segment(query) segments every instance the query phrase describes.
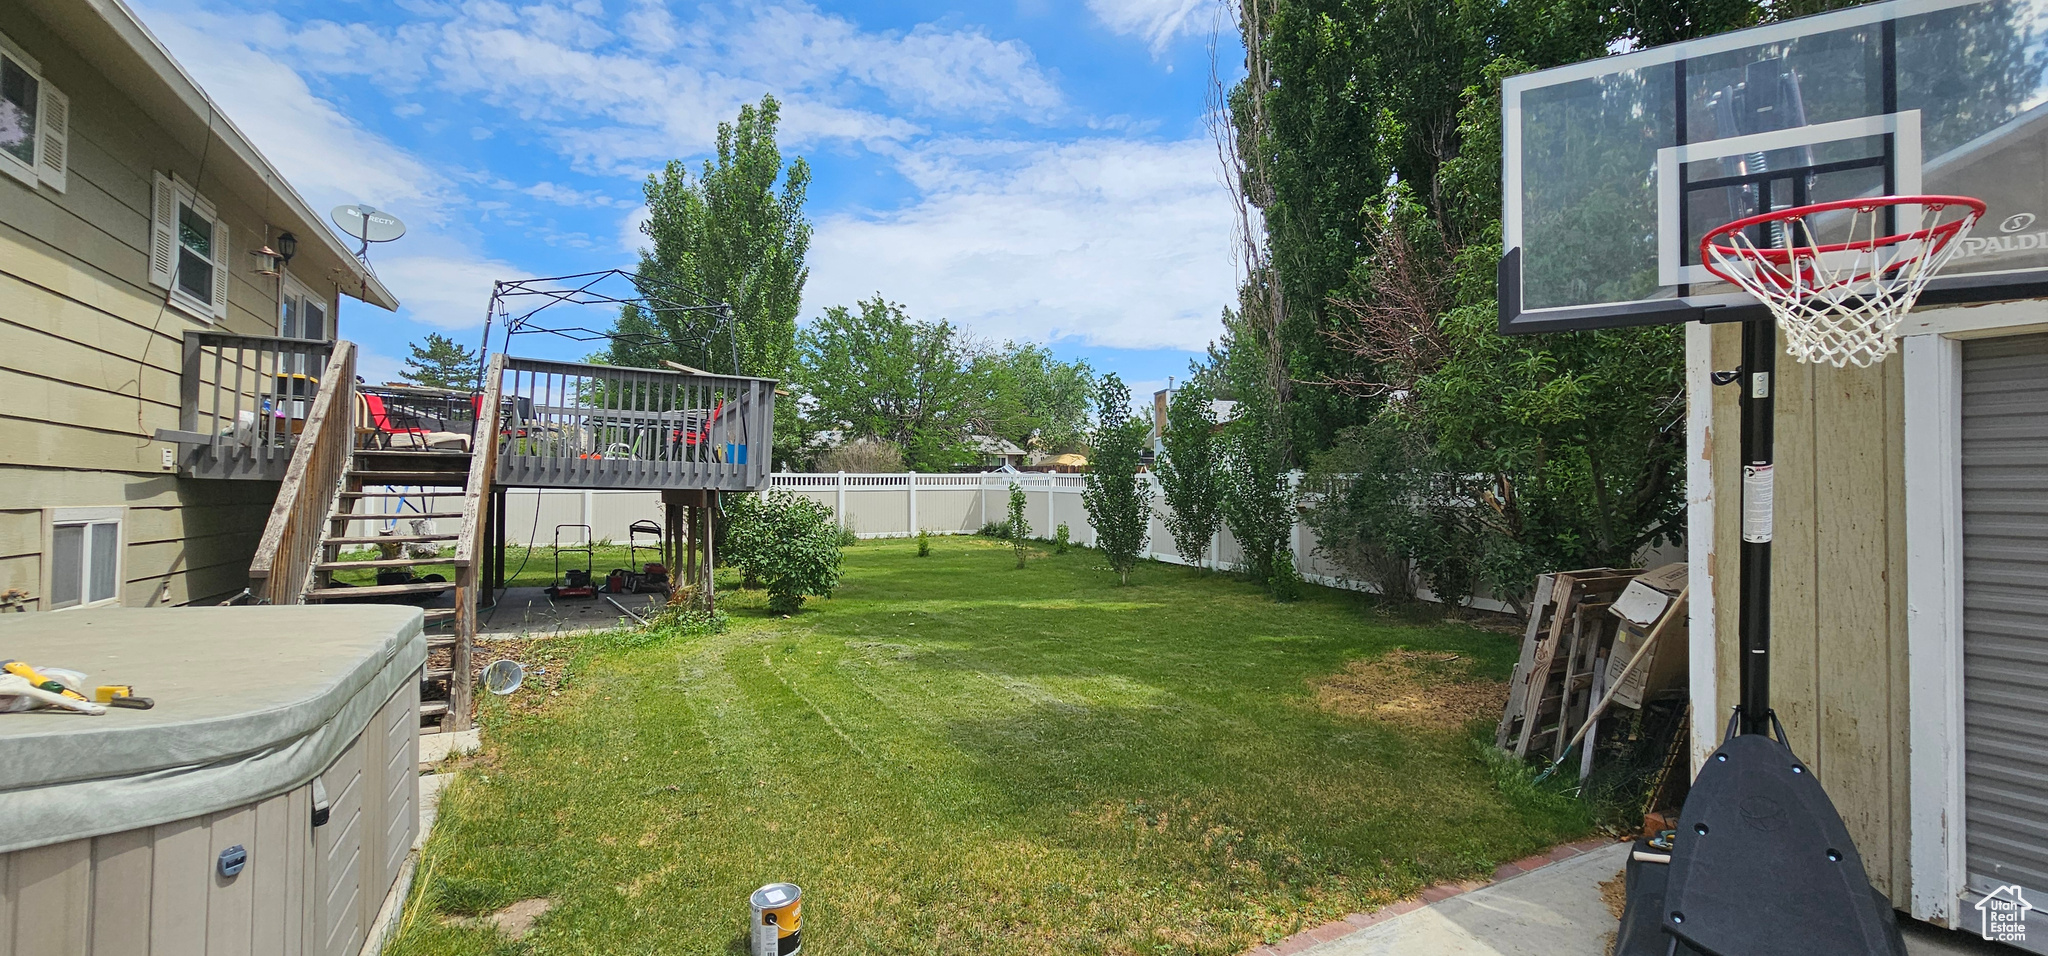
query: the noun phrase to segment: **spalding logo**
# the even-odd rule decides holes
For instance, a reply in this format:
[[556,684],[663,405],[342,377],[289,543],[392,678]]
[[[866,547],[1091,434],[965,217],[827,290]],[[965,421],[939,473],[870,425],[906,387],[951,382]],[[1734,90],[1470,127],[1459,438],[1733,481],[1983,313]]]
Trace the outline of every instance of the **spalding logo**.
[[2036,221],[2035,213],[2019,213],[2010,216],[2000,223],[1999,230],[2005,233],[2014,233],[2025,229]]

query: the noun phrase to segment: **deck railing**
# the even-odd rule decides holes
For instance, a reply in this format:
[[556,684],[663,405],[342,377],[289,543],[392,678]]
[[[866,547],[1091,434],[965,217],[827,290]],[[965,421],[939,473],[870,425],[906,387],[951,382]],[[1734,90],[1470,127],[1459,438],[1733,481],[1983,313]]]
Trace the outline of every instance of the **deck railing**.
[[312,399],[250,569],[252,597],[260,603],[286,604],[299,602],[322,551],[323,533],[353,446],[356,405],[354,399],[355,345],[345,341],[336,343],[331,356],[322,369],[323,379],[336,385],[321,389]]
[[765,485],[769,473],[776,382],[769,379],[714,375],[506,357],[498,374],[506,416],[499,424],[500,444],[496,481],[500,485],[540,487],[753,490]]
[[181,466],[187,474],[198,477],[280,480],[285,474],[323,381],[332,381],[327,371],[337,343],[210,332],[188,332],[184,338],[179,428],[158,430],[156,438],[181,444]]

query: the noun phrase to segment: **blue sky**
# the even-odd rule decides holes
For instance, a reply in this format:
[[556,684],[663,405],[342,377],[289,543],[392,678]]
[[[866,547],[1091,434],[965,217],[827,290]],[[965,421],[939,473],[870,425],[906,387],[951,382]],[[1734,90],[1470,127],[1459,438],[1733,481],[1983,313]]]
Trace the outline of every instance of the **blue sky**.
[[[406,305],[396,316],[345,299],[341,332],[362,345],[372,379],[394,376],[406,342],[436,329],[475,342],[492,280],[632,266],[645,176],[671,157],[697,162],[710,150],[717,123],[767,92],[783,101],[782,148],[814,166],[808,211],[815,226],[803,320],[880,291],[919,318],[948,318],[983,339],[1032,339],[1122,374],[1140,396],[1178,373],[1213,336],[1234,284],[1230,203],[1204,119],[1218,0],[874,0],[826,4],[563,0],[530,4],[425,0],[261,3],[250,0],[141,0],[142,19],[317,209],[359,200],[396,212],[412,226],[406,238],[372,251],[373,264]],[[518,352],[576,358],[591,346],[526,337]],[[1234,72],[1242,57],[1225,24],[1221,62]]]

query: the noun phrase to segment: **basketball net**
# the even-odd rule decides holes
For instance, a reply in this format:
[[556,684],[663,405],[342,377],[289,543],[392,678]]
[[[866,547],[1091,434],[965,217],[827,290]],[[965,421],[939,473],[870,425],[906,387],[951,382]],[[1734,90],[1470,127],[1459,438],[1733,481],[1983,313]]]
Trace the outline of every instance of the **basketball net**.
[[1868,367],[1881,361],[1896,348],[1897,327],[1931,280],[1963,246],[1962,241],[1987,208],[1979,199],[1955,196],[1891,196],[1822,203],[1769,212],[1731,222],[1708,233],[1700,242],[1701,262],[1710,272],[1756,296],[1774,315],[1785,332],[1787,353],[1801,362]]

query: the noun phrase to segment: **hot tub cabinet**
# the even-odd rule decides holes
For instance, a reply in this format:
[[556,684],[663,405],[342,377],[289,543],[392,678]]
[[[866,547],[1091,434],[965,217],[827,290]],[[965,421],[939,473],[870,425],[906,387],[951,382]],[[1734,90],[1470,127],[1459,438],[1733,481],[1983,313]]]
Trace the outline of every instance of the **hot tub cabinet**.
[[283,606],[179,609],[110,609],[0,616],[0,657],[85,671],[93,683],[128,683],[157,703],[153,710],[112,709],[104,717],[36,711],[0,715],[0,956],[271,954],[357,956],[407,862],[418,830],[417,734],[421,672],[427,655],[420,610],[388,606]]

